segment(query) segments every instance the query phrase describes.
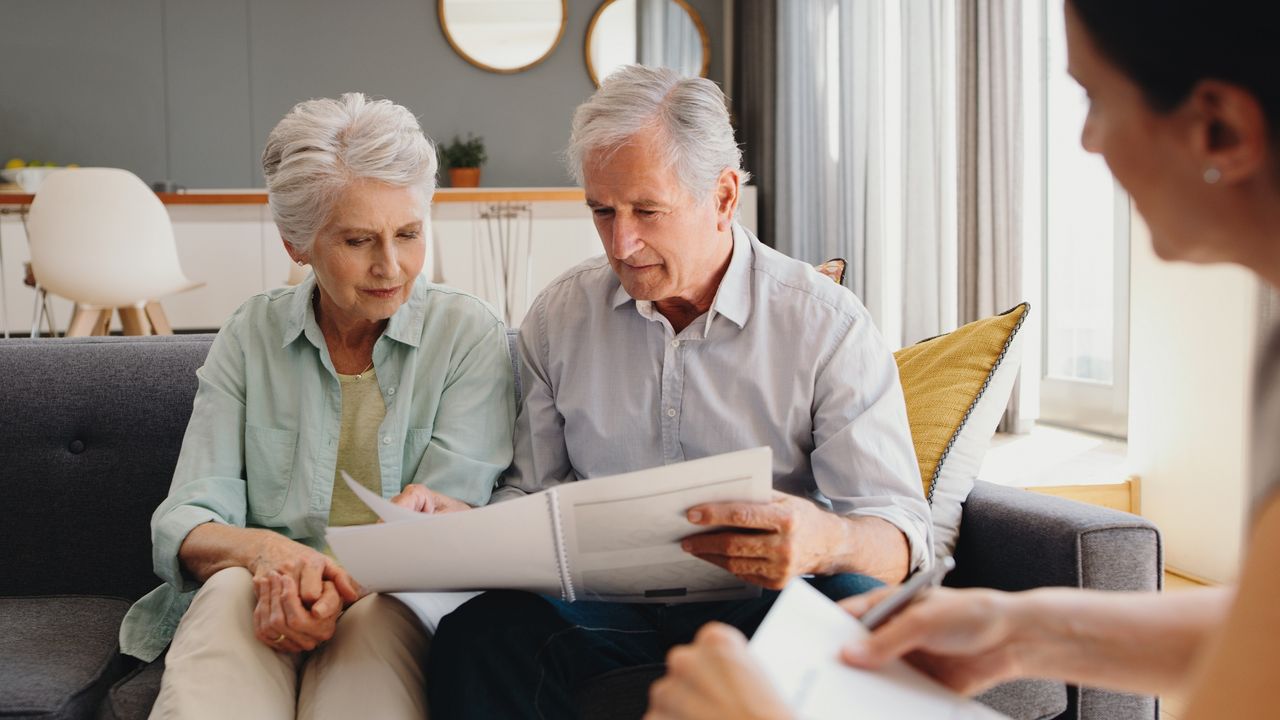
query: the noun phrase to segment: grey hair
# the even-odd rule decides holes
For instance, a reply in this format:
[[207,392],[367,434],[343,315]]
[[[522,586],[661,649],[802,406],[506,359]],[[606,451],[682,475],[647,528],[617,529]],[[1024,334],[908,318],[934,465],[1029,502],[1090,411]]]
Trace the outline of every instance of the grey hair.
[[736,172],[742,184],[751,177],[742,168],[742,151],[735,141],[724,94],[714,82],[703,78],[683,77],[669,68],[627,65],[610,74],[591,98],[577,108],[573,116],[571,139],[564,155],[569,170],[581,186],[584,178],[584,163],[591,152],[616,150],[642,131],[656,128],[663,148],[661,160],[672,168],[690,196],[700,199],[714,188],[719,175],[727,168]]
[[363,178],[403,187],[417,187],[422,191],[424,203],[429,205],[434,192],[438,159],[433,144],[423,133],[416,117],[406,108],[387,100],[372,100],[361,93],[346,93],[335,99],[328,98],[307,100],[296,104],[272,130],[263,151],[262,164],[272,215],[284,239],[297,249],[308,253],[316,236],[325,223],[340,192],[352,182]]

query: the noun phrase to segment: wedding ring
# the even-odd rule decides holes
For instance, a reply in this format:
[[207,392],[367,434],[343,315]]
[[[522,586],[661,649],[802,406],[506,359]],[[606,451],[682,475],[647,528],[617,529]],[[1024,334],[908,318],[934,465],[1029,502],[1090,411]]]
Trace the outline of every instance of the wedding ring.
[[278,637],[271,641],[271,644],[276,645],[286,639],[286,634],[281,633]]

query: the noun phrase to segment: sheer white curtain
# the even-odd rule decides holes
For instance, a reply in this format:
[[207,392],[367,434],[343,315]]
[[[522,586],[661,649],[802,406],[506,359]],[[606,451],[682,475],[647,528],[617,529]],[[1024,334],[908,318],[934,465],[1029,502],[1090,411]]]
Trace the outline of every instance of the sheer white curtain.
[[[1024,300],[1024,186],[1023,69],[1022,18],[1023,0],[965,0],[959,5],[958,35],[961,46],[959,57],[959,126],[962,143],[959,156],[959,321],[968,322],[1005,311]],[[1025,393],[1021,376],[999,430],[1006,432],[1027,432],[1030,418],[1023,418]]]
[[673,0],[637,0],[637,47],[639,64],[656,67],[668,67],[687,74],[696,74],[701,67],[701,37],[688,13]]
[[816,0],[778,3],[778,77],[776,186],[777,248],[809,263],[842,256],[849,262],[848,284],[869,308],[890,345],[898,347],[953,328],[956,315],[956,95],[954,11],[950,0]]

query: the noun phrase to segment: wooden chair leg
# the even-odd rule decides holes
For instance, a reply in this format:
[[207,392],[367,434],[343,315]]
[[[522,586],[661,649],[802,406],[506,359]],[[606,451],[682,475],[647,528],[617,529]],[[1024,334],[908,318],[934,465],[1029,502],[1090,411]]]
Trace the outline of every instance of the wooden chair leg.
[[110,334],[110,323],[115,309],[111,308],[98,309],[98,316],[95,323],[92,335],[99,336],[105,336]]
[[96,308],[86,308],[77,304],[74,308],[72,317],[68,326],[66,337],[82,337],[91,335],[101,312]]
[[124,335],[151,335],[151,329],[150,324],[147,319],[143,308],[130,306],[117,308],[119,314],[121,319],[122,330]]
[[173,330],[161,305],[158,301],[151,301],[146,304],[145,309],[145,313],[156,335],[174,335]]

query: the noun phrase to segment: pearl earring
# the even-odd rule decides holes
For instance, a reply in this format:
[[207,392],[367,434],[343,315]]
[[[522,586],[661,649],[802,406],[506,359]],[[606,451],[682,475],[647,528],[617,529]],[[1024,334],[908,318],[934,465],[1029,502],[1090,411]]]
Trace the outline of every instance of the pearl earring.
[[295,263],[300,267],[304,266],[305,264],[303,261],[299,260]]
[[1211,166],[1205,170],[1203,176],[1204,182],[1211,185],[1219,182],[1222,176],[1221,171],[1215,167]]

